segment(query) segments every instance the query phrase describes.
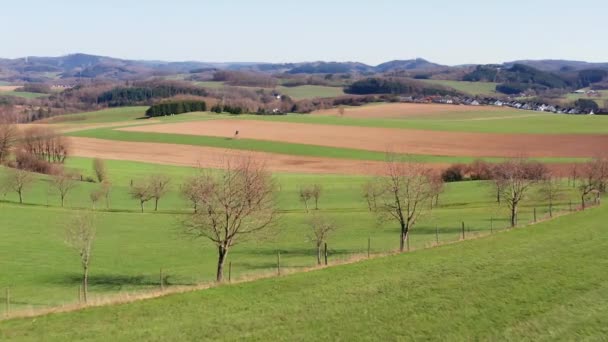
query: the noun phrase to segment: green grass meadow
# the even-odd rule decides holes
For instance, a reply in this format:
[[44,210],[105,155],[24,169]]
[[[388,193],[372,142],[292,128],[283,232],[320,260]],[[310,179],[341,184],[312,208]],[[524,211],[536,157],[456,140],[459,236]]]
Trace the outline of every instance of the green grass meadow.
[[498,83],[486,82],[471,82],[461,81],[439,80],[427,79],[429,80],[419,80],[426,83],[427,83],[449,87],[461,92],[464,93],[475,96],[479,95],[482,96],[492,96],[497,94],[495,90]]
[[[53,341],[78,340],[200,340],[472,340],[550,341],[601,340],[608,334],[605,319],[608,315],[608,264],[603,256],[608,245],[608,235],[602,224],[608,219],[608,211],[602,207],[563,217],[522,229],[517,229],[470,241],[314,271],[169,296],[126,304],[86,309],[81,311],[0,322],[0,337],[10,340]],[[134,253],[123,239],[118,237],[103,242],[114,245],[112,253],[97,246],[96,272],[100,272],[102,258],[115,259],[108,271],[116,272],[124,267],[130,272],[139,267],[142,259],[126,256]],[[74,261],[59,248],[60,242],[52,238],[40,246],[65,263],[66,274],[54,277],[38,274],[39,279],[63,284],[69,276],[68,267],[76,268]],[[140,245],[147,245],[148,263],[173,242],[166,238],[161,245],[148,242],[157,229],[141,224],[130,229],[146,230],[148,234],[132,233]],[[178,246],[188,250],[172,251],[182,259],[198,260],[201,256],[195,248],[181,241]],[[105,275],[106,282],[114,278]]]
[[27,99],[32,99],[37,98],[46,97],[50,96],[48,94],[36,93],[28,92],[8,91],[0,91],[0,96],[8,96],[19,97]]
[[[39,309],[76,302],[80,271],[78,256],[64,244],[64,226],[81,210],[95,211],[97,233],[91,269],[91,297],[98,298],[111,294],[136,292],[158,288],[158,272],[162,267],[170,285],[190,285],[213,280],[217,252],[209,242],[184,236],[180,229],[180,222],[190,210],[188,203],[179,196],[177,189],[185,178],[195,173],[194,169],[123,161],[106,161],[112,186],[109,210],[101,201],[94,209],[87,195],[99,186],[93,183],[82,182],[68,195],[66,208],[60,208],[60,198],[43,175],[24,195],[24,205],[18,205],[17,193],[7,193],[0,203],[0,278],[0,289],[10,287],[13,310]],[[320,212],[335,222],[339,229],[329,240],[330,260],[338,260],[366,252],[369,237],[373,254],[398,249],[398,226],[392,222],[379,222],[376,216],[369,212],[360,190],[367,177],[276,174],[279,190],[277,200],[280,216],[276,226],[259,240],[243,241],[231,251],[229,259],[233,264],[233,278],[273,271],[276,264],[276,252],[281,251],[282,267],[295,270],[312,266],[316,262],[306,223],[309,218],[298,198],[299,186],[316,183],[323,185],[323,195],[319,204]],[[440,198],[440,207],[424,215],[411,235],[411,247],[417,249],[435,244],[438,235],[440,242],[457,241],[461,235],[461,222],[465,222],[468,236],[504,229],[508,225],[506,208],[496,205],[490,184],[482,182],[449,183]],[[149,202],[144,213],[139,213],[139,203],[128,196],[128,188],[132,179],[136,182],[155,172],[170,175],[173,180],[171,192],[159,202],[159,212],[153,212],[153,204]],[[520,218],[522,225],[532,220],[535,206],[539,220],[546,215],[547,205],[537,194],[531,193],[524,203]],[[85,177],[91,174],[91,159],[71,158],[67,166],[82,173]],[[564,195],[555,210],[568,210],[568,200],[577,201],[572,189],[564,189]]]

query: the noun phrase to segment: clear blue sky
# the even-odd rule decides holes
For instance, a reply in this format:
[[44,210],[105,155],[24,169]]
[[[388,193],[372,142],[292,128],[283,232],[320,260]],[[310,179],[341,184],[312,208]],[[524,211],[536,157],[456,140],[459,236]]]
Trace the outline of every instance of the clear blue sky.
[[569,1],[555,0],[486,0],[358,1],[328,0],[278,1],[272,0],[232,1],[158,0],[139,1],[31,0],[7,1],[0,6],[0,20],[2,31],[0,38],[0,57],[9,58],[28,56],[54,56],[79,52],[134,59],[220,61],[288,62],[317,60],[356,61],[374,64],[389,60],[421,57],[444,64],[490,63],[521,59],[536,59],[553,58],[608,62],[608,0]]

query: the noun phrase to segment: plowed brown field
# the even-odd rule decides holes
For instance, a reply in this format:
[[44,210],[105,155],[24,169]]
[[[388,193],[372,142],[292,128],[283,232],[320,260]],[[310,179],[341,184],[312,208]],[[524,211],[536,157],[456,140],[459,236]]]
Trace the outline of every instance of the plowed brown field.
[[122,128],[123,131],[166,133],[223,137],[232,137],[238,129],[240,138],[357,149],[385,152],[389,150],[393,152],[425,155],[487,157],[515,157],[519,156],[536,157],[585,157],[608,156],[608,135],[493,134],[485,133],[450,132],[380,128],[274,122],[250,120],[213,120],[207,121],[152,125]]

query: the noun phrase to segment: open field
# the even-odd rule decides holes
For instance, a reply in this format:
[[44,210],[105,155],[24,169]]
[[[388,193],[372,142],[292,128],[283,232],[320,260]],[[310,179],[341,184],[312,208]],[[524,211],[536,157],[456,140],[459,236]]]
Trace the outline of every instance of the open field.
[[0,84],[0,92],[12,92],[16,89],[20,87],[21,86],[8,85],[4,85]]
[[579,99],[583,99],[594,100],[601,108],[605,107],[606,104],[608,100],[608,90],[600,90],[598,91],[600,95],[601,96],[589,96],[585,94],[576,94],[572,93],[566,94],[564,99],[563,102],[564,104],[568,103],[572,103]]
[[[180,217],[191,210],[187,202],[179,196],[177,189],[183,180],[196,172],[189,168],[108,160],[107,166],[113,186],[108,211],[104,202],[97,205],[98,236],[95,246],[91,275],[91,292],[94,299],[113,294],[156,289],[159,268],[163,268],[172,286],[196,284],[214,279],[215,249],[205,240],[194,240],[181,234],[179,228]],[[92,209],[88,194],[99,185],[83,181],[68,196],[66,209],[59,209],[59,195],[50,187],[48,177],[40,176],[34,186],[24,194],[24,206],[17,205],[17,194],[8,192],[0,204],[0,288],[11,287],[14,309],[37,309],[74,302],[78,283],[78,258],[64,244],[63,226],[78,212],[74,209]],[[302,184],[320,183],[325,192],[319,204],[320,211],[335,221],[340,229],[329,239],[331,258],[335,260],[366,252],[368,237],[372,242],[372,253],[392,251],[398,246],[398,227],[391,222],[379,223],[368,210],[360,190],[367,177],[275,174],[280,190],[277,199],[281,216],[275,232],[260,240],[247,241],[235,247],[230,257],[234,267],[233,276],[238,277],[259,274],[273,269],[277,250],[281,250],[283,268],[295,270],[315,265],[314,250],[307,237],[306,221],[308,216],[298,198],[298,189]],[[422,248],[436,242],[436,227],[440,242],[456,241],[461,234],[460,223],[465,220],[468,235],[502,229],[507,225],[505,207],[496,206],[490,184],[483,182],[450,183],[440,198],[440,206],[423,217],[412,234],[411,241],[412,248]],[[128,196],[129,183],[157,173],[167,174],[174,180],[170,192],[160,201],[158,214],[148,204],[144,214],[139,213],[139,203]],[[530,222],[535,206],[540,219],[546,214],[547,204],[533,191],[525,201],[520,218],[523,223]],[[87,176],[92,175],[90,159],[71,158],[66,166]],[[564,198],[554,206],[556,210],[567,210],[569,200],[576,200],[576,193],[564,187]]]
[[530,157],[584,157],[607,156],[608,152],[604,147],[608,145],[608,135],[529,135],[525,134],[519,135],[449,132],[435,132],[384,128],[338,127],[330,125],[266,122],[247,120],[214,120],[209,121],[151,125],[122,128],[119,131],[195,135],[222,137],[232,139],[237,130],[240,138],[325,146],[385,152],[389,151],[419,155],[490,157],[515,157],[523,155]]
[[461,81],[439,80],[430,79],[426,80],[418,80],[423,82],[433,84],[440,85],[452,88],[463,93],[475,96],[479,95],[482,96],[491,96],[496,95],[496,90],[497,83],[487,82],[471,82]]
[[124,107],[107,109],[86,113],[62,115],[39,121],[38,123],[61,124],[85,124],[98,123],[121,122],[135,120],[145,117],[145,112],[148,107],[143,107]]
[[344,95],[343,89],[339,87],[317,86],[313,85],[305,85],[301,86],[291,87],[280,86],[275,89],[282,94],[287,95],[296,100],[318,98],[325,98],[336,97]]
[[[355,107],[344,107],[344,113],[343,117],[352,118],[377,119],[388,118],[398,119],[399,118],[435,118],[433,119],[465,118],[471,115],[476,115],[480,118],[495,117],[508,117],[521,115],[522,112],[500,107],[438,104],[406,103],[384,103],[380,104],[372,104]],[[330,109],[321,110],[311,113],[315,115],[336,116],[340,116],[338,107]]]
[[46,97],[50,96],[47,94],[36,93],[28,92],[19,92],[11,90],[4,91],[0,90],[0,96],[9,96],[20,97],[28,99]]
[[[0,323],[0,336],[5,339],[36,340],[107,340],[108,336],[121,340],[158,339],[286,339],[334,339],[351,340],[372,335],[374,339],[521,340],[595,340],[608,334],[604,320],[607,315],[608,282],[605,259],[601,257],[608,246],[608,235],[601,225],[608,217],[605,207],[485,238],[437,248],[288,276],[176,295],[128,304],[88,309],[72,313],[55,314],[33,319],[15,319]],[[116,239],[118,246],[111,255],[98,251],[98,264],[104,256],[117,258],[129,250],[122,247],[123,240]],[[134,234],[146,242],[158,229],[143,227],[149,234]],[[123,257],[113,268],[132,263],[136,259]],[[394,324],[395,317],[407,317],[408,324]],[[150,243],[148,249],[162,252],[167,249]],[[231,321],[231,329],[218,329],[218,324]],[[69,265],[73,260],[66,254],[62,259]],[[147,253],[151,262],[157,253]]]
[[[344,95],[343,89],[339,87],[321,86],[311,85],[304,85],[292,87],[278,86],[274,89],[281,94],[287,95],[296,100],[319,98],[325,98],[336,97]],[[212,89],[220,89],[225,86],[225,82],[213,81],[206,81],[202,82],[194,82],[195,85]],[[268,88],[238,86],[236,86],[247,89],[270,89]]]

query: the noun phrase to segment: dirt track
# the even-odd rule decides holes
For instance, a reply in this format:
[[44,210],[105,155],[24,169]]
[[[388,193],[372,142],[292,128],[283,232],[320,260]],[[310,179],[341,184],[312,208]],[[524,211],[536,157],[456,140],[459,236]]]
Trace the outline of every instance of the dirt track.
[[400,153],[447,156],[494,157],[515,157],[519,156],[538,157],[585,157],[608,156],[608,135],[567,135],[499,134],[431,131],[308,124],[273,122],[249,120],[215,120],[200,122],[190,122],[129,127],[120,129],[126,131],[167,133],[224,137],[233,137],[237,129],[241,138],[358,149],[384,152],[388,150]]
[[[488,112],[509,111],[504,108],[492,106],[470,106],[458,105],[436,104],[406,103],[388,103],[390,104],[372,105],[345,108],[344,116],[354,118],[394,118],[423,117],[442,116],[448,113],[483,112]],[[340,116],[337,108],[329,109],[316,111],[311,114],[315,115]]]

